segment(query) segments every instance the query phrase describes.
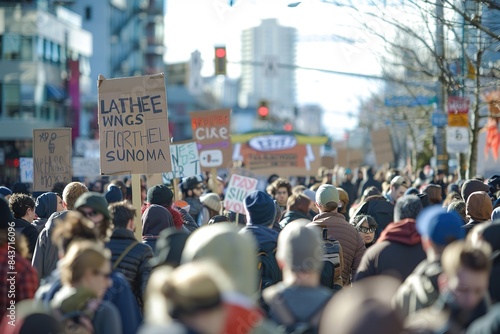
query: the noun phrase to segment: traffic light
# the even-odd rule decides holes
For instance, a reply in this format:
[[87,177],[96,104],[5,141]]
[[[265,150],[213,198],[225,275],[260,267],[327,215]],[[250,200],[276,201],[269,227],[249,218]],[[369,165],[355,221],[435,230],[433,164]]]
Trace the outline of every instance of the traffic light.
[[259,103],[259,105],[257,109],[257,112],[259,119],[263,120],[267,120],[269,117],[269,110],[268,101],[264,100],[260,100]]
[[224,46],[218,46],[220,47],[215,47],[215,75],[226,75],[226,47]]

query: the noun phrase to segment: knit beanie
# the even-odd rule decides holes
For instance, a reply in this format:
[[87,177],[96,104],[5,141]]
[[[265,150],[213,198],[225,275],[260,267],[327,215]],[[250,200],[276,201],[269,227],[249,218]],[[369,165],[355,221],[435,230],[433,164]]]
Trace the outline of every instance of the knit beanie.
[[52,213],[57,212],[57,194],[53,192],[48,192],[43,194],[42,194],[36,198],[35,207],[35,211],[36,215],[40,218],[44,218],[48,219]]
[[0,195],[5,196],[3,197],[10,195],[12,195],[12,191],[8,188],[4,186],[0,186]]
[[470,194],[466,203],[466,214],[471,218],[476,221],[485,221],[490,219],[493,209],[492,203],[490,198],[488,194],[483,191],[477,191]]
[[257,190],[250,193],[246,196],[244,200],[244,204],[245,208],[248,213],[248,224],[253,225],[263,225],[267,226],[272,224],[274,221],[276,212],[274,203],[272,198],[267,194],[261,191]]
[[461,195],[462,195],[463,200],[467,203],[468,198],[473,192],[482,191],[487,193],[489,190],[489,186],[478,180],[474,179],[470,179],[466,181],[465,181],[462,187]]
[[216,212],[220,212],[221,208],[221,203],[219,195],[215,193],[209,193],[200,197],[200,202],[201,200],[202,204],[214,211]]
[[103,195],[99,193],[95,192],[86,192],[79,197],[74,205],[74,209],[77,210],[81,207],[89,207],[102,214],[108,219],[112,219],[108,209],[108,203]]
[[112,184],[108,186],[108,190],[104,195],[109,205],[116,202],[119,202],[123,200],[123,195],[120,189],[120,188],[115,185]]
[[163,184],[158,184],[148,189],[146,201],[151,204],[155,204],[165,206],[170,206],[172,203],[173,197],[173,193],[168,186],[167,186]]
[[6,229],[8,228],[8,224],[14,220],[12,213],[7,202],[4,198],[0,197],[0,229]]

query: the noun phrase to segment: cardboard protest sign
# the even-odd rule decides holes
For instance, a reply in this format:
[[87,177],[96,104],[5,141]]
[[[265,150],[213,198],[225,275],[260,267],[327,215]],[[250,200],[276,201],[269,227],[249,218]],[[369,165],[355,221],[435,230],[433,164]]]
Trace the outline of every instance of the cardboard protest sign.
[[24,157],[20,157],[20,178],[22,183],[32,183],[33,181],[33,158]]
[[190,112],[193,135],[193,139],[197,142],[201,168],[205,171],[215,168],[225,167],[231,162],[232,150],[230,131],[230,109],[223,109],[219,110]]
[[363,150],[359,149],[354,149],[342,147],[336,147],[337,157],[337,164],[340,166],[353,169],[358,167],[364,164],[364,154]]
[[169,152],[169,134],[165,83],[163,74],[112,79],[107,79],[100,75],[98,82],[98,117],[100,141],[100,171],[102,175],[123,174],[142,174],[167,172],[171,170],[171,160]]
[[233,174],[228,185],[225,196],[224,201],[224,205],[226,210],[242,214],[246,214],[243,201],[247,194],[257,189],[258,180],[256,179],[243,176],[235,174]]
[[391,137],[389,129],[381,129],[379,130],[375,130],[371,132],[372,145],[373,147],[376,159],[378,166],[386,163],[394,163],[394,154]]
[[176,143],[170,145],[170,150],[172,162],[172,171],[167,173],[163,173],[164,180],[171,180],[176,178],[180,178],[193,176],[198,175],[201,173],[198,151],[196,142],[191,141],[190,142]]
[[72,160],[73,176],[82,177],[95,177],[100,175],[99,158],[94,158],[86,157],[88,158],[78,157],[74,157]]
[[320,145],[327,141],[327,137],[312,137],[290,134],[280,134],[269,133],[265,134],[253,134],[250,138],[245,135],[236,136],[238,144],[234,144],[234,149],[233,160],[242,160],[246,168],[257,174],[266,175],[277,173],[281,176],[285,177],[292,176],[314,176],[321,165],[320,149]]
[[72,181],[71,162],[72,151],[71,132],[72,128],[59,128],[55,129],[33,129],[33,190],[38,191],[50,191],[56,182],[63,182],[68,183]]

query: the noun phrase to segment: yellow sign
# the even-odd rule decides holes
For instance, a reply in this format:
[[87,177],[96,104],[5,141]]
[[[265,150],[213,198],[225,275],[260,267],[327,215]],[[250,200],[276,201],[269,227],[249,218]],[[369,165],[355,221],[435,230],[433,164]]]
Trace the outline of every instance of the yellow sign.
[[469,126],[468,115],[467,113],[459,113],[455,114],[448,114],[448,126],[457,127],[465,127]]

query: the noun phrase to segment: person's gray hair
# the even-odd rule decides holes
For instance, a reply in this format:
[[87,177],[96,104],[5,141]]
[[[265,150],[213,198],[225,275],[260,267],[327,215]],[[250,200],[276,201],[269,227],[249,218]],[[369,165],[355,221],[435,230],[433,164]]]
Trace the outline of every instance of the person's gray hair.
[[397,222],[406,219],[415,219],[422,209],[422,205],[421,201],[419,197],[415,195],[406,195],[399,198],[395,204],[394,213],[394,221]]

